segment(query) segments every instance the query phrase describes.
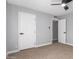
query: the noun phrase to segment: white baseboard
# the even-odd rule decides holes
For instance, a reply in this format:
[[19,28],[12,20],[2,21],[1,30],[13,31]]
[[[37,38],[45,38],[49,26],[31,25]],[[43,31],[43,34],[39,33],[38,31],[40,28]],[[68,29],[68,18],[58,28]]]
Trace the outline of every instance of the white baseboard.
[[68,45],[73,46],[73,44],[67,43],[61,43],[64,44]]
[[65,44],[72,46],[73,46],[73,44],[67,43]]
[[[61,44],[65,44],[68,45],[73,46],[73,44],[67,43],[63,43]],[[58,42],[60,43],[62,42]]]
[[48,42],[43,44],[37,45],[34,47],[40,47],[52,44],[52,42]]
[[9,51],[8,50],[7,55],[10,54],[15,53],[21,51],[19,50],[12,50],[14,51]]

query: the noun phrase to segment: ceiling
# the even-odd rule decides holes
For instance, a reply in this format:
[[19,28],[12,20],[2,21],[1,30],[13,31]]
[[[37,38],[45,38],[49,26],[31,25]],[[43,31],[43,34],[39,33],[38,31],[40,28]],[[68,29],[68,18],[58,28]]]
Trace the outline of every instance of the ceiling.
[[59,5],[53,6],[49,5],[52,3],[61,3],[61,0],[7,0],[8,3],[13,4],[14,4],[25,7],[39,11],[51,14],[55,16],[59,16],[67,14],[72,12],[73,6],[72,7],[72,2],[68,3],[69,9],[70,10],[65,11],[63,7]]

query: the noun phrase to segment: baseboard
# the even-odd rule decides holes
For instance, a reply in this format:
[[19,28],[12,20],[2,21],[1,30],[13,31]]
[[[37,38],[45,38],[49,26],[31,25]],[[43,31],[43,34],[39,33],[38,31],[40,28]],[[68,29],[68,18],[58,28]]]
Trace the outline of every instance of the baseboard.
[[67,43],[61,43],[64,44],[68,45],[73,46],[73,44]]
[[73,46],[73,44],[67,43],[65,44],[72,46]]
[[43,44],[37,45],[34,47],[40,47],[52,44],[52,42],[48,42]]
[[15,53],[20,51],[18,50],[12,50],[14,51],[9,51],[8,50],[7,55],[10,54]]

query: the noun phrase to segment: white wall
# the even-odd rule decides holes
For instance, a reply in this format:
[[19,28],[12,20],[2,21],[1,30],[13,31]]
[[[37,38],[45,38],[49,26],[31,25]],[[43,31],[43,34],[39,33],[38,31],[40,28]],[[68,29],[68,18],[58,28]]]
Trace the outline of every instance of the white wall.
[[51,21],[52,15],[44,13],[37,11],[32,10],[27,8],[22,7],[10,4],[7,3],[7,51],[17,50],[18,48],[18,12],[21,11],[31,13],[36,15],[36,35],[37,33],[36,38],[36,43],[37,45],[50,42],[52,41],[52,27],[49,31],[48,26],[49,26],[53,27],[52,26],[51,22],[52,20]]
[[[36,27],[37,33],[37,45],[42,44],[44,44],[52,41],[52,28],[50,28],[50,31],[48,27],[50,27],[48,26],[52,27],[51,20],[52,22],[51,17],[52,16],[41,14],[38,16],[36,17],[38,18]],[[40,17],[40,15],[41,15],[41,16]]]
[[6,27],[7,29],[6,30],[7,34],[6,32],[6,37],[7,41],[6,39],[7,47],[7,51],[10,51],[15,49],[15,51],[18,47],[17,44],[18,46],[17,42],[18,36],[17,37],[18,33],[18,25],[17,27],[18,23],[18,22],[17,18],[18,19],[17,15],[17,11],[19,11],[15,8],[17,7],[12,6],[7,4],[7,8],[6,6],[7,10],[8,11],[6,11],[7,13],[6,17],[7,15],[7,19],[6,24],[7,22]]
[[67,21],[67,43],[73,44],[73,14],[70,14],[66,16],[67,18],[66,17]]

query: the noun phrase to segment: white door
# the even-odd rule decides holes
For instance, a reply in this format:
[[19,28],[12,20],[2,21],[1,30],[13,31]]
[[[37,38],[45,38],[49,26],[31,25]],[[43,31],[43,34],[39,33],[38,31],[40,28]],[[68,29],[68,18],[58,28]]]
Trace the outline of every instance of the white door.
[[62,43],[66,43],[66,19],[61,19],[63,20],[59,20],[58,23],[58,42]]
[[19,43],[18,41],[19,45],[19,50],[27,49],[30,48],[34,47],[34,46],[36,42],[35,43],[36,39],[36,21],[35,20],[36,16],[35,15],[23,12],[19,12],[18,15],[18,23],[19,37]]

